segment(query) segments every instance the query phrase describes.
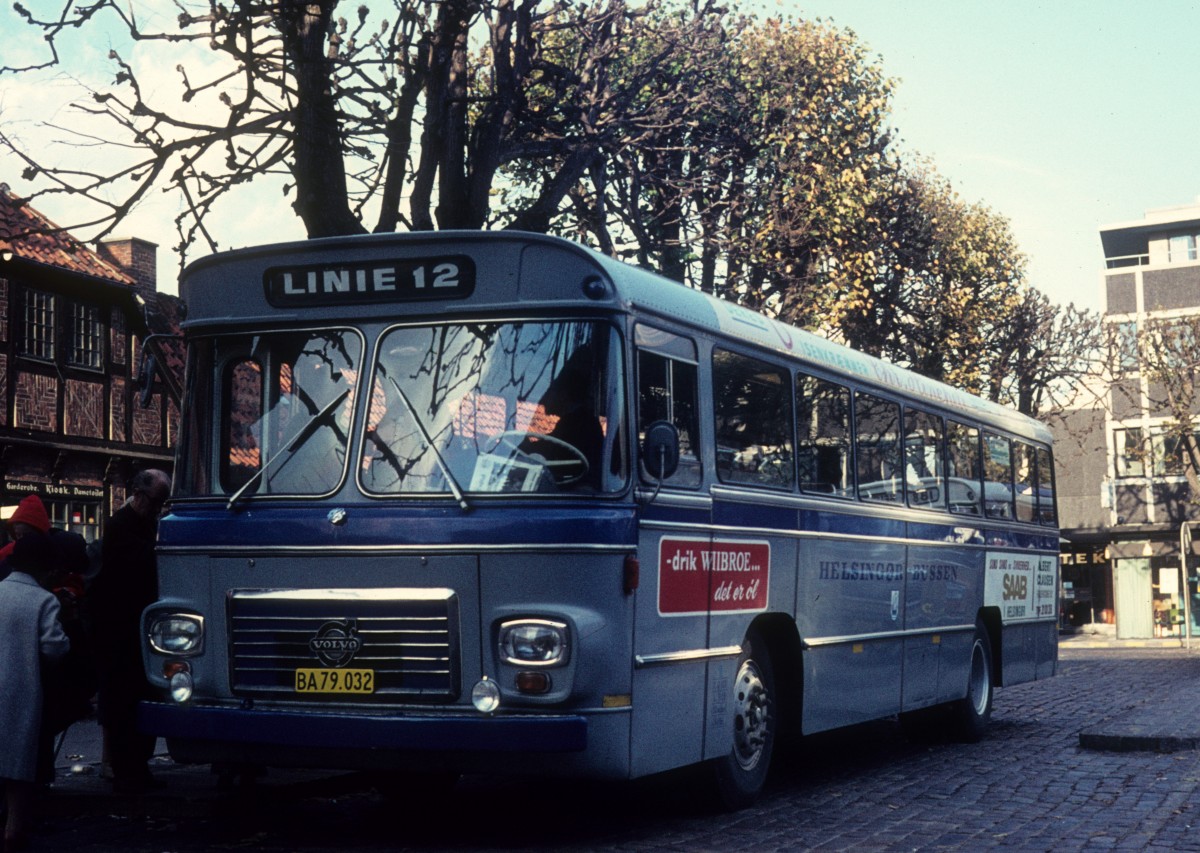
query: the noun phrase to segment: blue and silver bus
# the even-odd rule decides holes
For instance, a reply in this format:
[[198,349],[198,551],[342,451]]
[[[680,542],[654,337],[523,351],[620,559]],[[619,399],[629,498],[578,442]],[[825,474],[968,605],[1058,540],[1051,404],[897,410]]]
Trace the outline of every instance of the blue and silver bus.
[[1020,414],[560,239],[530,234],[441,232],[325,239],[227,252],[192,263],[182,276],[188,364],[173,495],[158,532],[160,599],[144,612],[144,663],[161,699],[141,705],[141,722],[180,762],[367,769],[404,775],[502,772],[628,780],[693,764],[725,806],[742,807],[761,792],[777,739],[897,715],[976,741],[989,721],[994,688],[1055,673],[1058,566],[1051,432]]

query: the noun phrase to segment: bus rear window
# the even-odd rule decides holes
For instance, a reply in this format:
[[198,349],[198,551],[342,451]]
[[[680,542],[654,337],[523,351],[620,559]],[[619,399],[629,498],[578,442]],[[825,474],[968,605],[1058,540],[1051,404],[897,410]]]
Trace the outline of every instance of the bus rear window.
[[1038,520],[1042,525],[1057,526],[1056,499],[1054,484],[1053,459],[1051,452],[1047,449],[1039,447],[1036,451],[1036,455],[1038,478]]

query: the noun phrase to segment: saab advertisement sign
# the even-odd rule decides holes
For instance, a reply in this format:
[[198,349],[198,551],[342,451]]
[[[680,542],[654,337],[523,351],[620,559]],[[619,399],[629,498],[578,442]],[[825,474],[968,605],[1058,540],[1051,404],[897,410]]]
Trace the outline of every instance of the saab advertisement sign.
[[1024,553],[987,552],[986,562],[985,605],[998,607],[1003,623],[1050,619],[1056,619],[1058,562],[1057,557],[1031,555]]

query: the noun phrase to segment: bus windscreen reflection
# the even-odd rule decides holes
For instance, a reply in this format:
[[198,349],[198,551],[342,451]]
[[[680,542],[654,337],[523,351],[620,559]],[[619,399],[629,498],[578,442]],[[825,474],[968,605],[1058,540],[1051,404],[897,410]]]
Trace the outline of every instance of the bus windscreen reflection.
[[383,337],[372,385],[372,393],[359,476],[364,492],[381,495],[435,493],[469,494],[554,493],[567,490],[602,492],[618,489],[624,482],[624,467],[616,438],[622,419],[622,389],[619,342],[614,329],[606,324],[587,322],[530,322],[395,328]]

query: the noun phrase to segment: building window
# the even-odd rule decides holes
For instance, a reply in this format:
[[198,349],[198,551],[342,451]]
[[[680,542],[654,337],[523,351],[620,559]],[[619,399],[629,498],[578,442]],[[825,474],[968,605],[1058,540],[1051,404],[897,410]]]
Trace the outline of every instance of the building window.
[[1115,339],[1113,343],[1116,351],[1118,370],[1124,374],[1139,370],[1139,356],[1138,325],[1136,321],[1127,321],[1115,324]]
[[[1184,436],[1177,431],[1164,428],[1155,431],[1152,437],[1153,453],[1153,474],[1157,477],[1181,476],[1185,474],[1188,464],[1189,451]],[[1200,432],[1194,437],[1200,442]]]
[[100,533],[100,501],[58,501],[46,499],[44,502],[53,527],[78,533],[90,542],[96,540]]
[[1169,237],[1168,254],[1168,263],[1180,263],[1190,261],[1196,261],[1198,257],[1197,246],[1197,234],[1186,234]]
[[1146,462],[1146,449],[1142,430],[1138,428],[1114,429],[1114,450],[1116,465],[1116,478],[1132,478],[1145,476]]
[[71,303],[72,334],[70,360],[74,365],[96,369],[102,367],[102,352],[103,330],[100,319],[100,312],[97,306],[81,303]]
[[55,297],[51,294],[34,290],[27,290],[25,294],[22,351],[27,356],[49,360],[53,360],[55,353]]

